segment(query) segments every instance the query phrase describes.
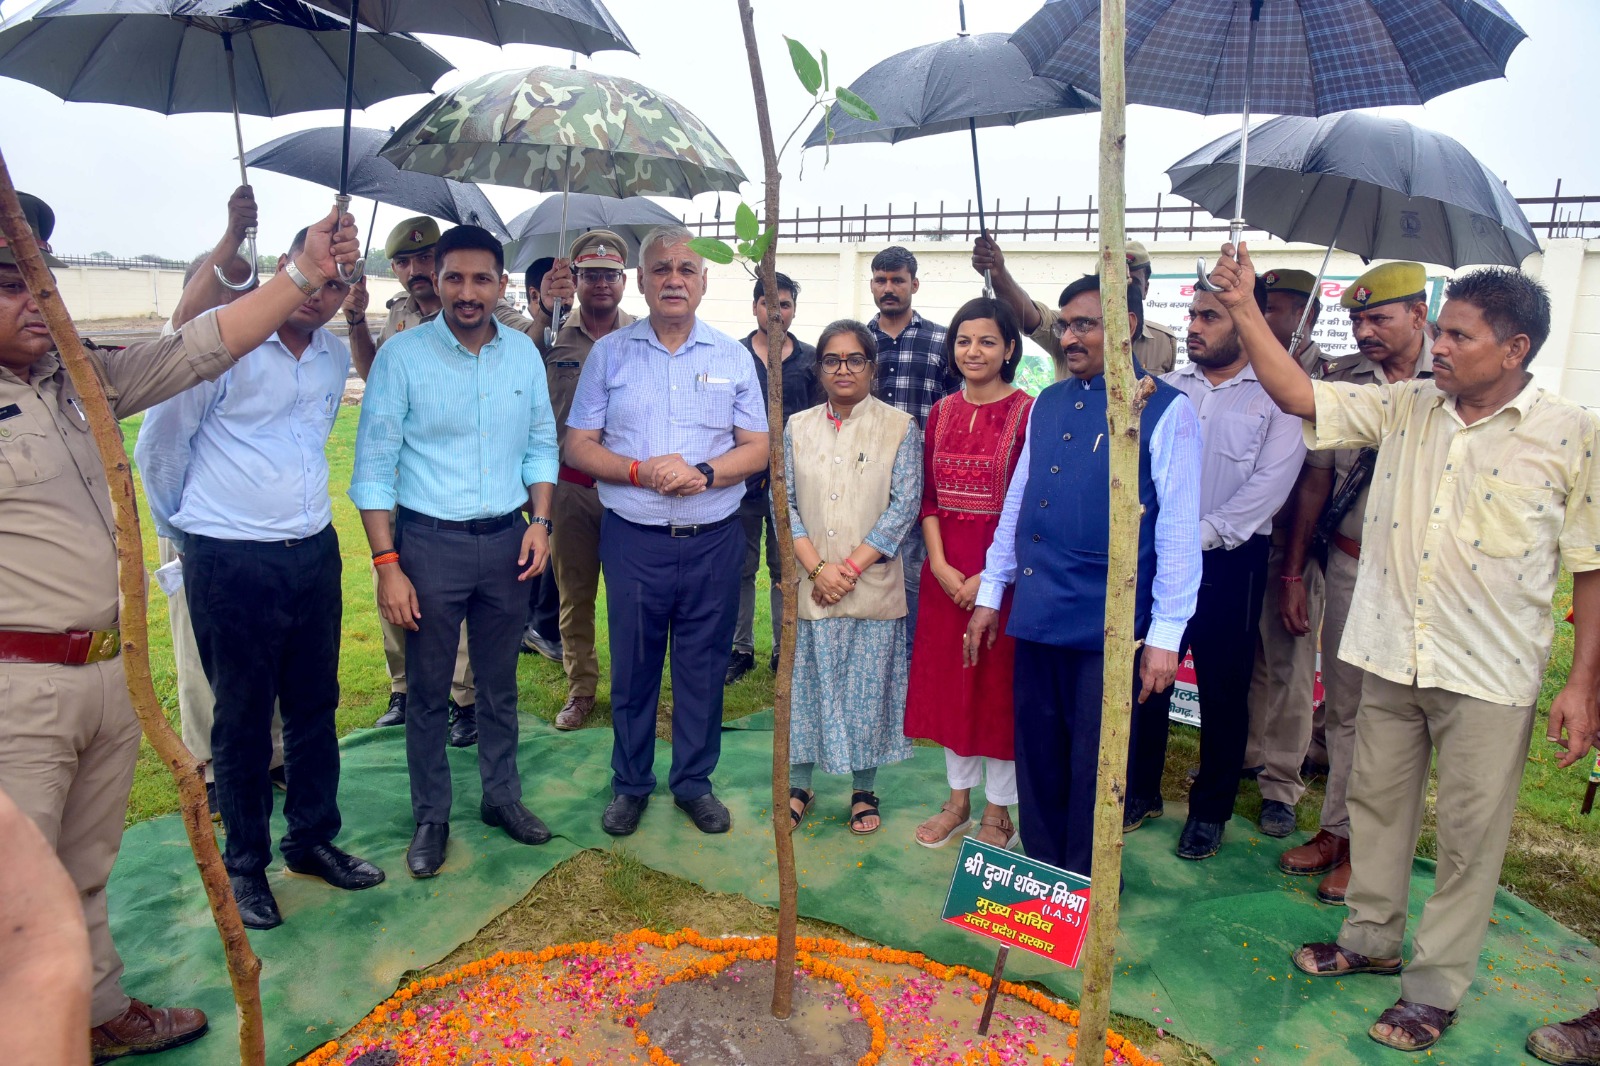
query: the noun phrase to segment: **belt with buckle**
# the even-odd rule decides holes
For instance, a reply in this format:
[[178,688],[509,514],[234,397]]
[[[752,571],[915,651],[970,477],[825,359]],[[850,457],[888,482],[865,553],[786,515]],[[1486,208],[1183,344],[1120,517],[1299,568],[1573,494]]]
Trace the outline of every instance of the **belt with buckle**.
[[64,633],[49,633],[0,630],[0,663],[17,663],[83,665],[108,661],[120,654],[120,629],[114,628],[106,630],[90,631],[77,630]]
[[648,525],[621,519],[627,524],[639,530],[667,535],[673,538],[688,538],[711,532],[738,520],[739,516],[735,513],[722,519],[707,523],[686,525]]
[[1330,539],[1334,545],[1351,558],[1359,560],[1361,548],[1361,543],[1334,531]]
[[462,532],[474,535],[486,535],[500,532],[510,528],[518,512],[514,511],[498,517],[460,521],[439,519],[415,511],[400,505],[396,511],[398,520],[442,531]]

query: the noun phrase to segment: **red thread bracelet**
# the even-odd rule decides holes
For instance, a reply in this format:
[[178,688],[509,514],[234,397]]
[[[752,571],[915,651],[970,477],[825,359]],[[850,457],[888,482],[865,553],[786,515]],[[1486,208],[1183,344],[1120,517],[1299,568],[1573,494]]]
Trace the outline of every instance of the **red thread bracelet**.
[[630,465],[628,477],[631,484],[637,487],[642,487],[638,478],[638,471],[641,465],[641,461],[637,460],[633,460]]
[[379,566],[399,562],[399,556],[397,552],[391,551],[376,555],[373,559],[373,566]]
[[1299,583],[1303,582],[1303,577],[1300,575],[1283,575],[1278,579],[1285,584],[1294,583]]
[[843,561],[845,566],[847,566],[854,574],[859,579],[862,575],[862,570],[854,563],[853,559],[847,556]]

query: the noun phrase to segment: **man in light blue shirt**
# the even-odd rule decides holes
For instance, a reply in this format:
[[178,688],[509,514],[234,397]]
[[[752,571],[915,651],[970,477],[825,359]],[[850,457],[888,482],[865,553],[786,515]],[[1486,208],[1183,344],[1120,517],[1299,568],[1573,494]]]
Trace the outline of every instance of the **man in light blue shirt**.
[[566,454],[569,465],[596,479],[602,506],[601,561],[607,593],[613,712],[613,799],[602,816],[602,829],[617,837],[635,832],[656,781],[652,770],[661,673],[669,636],[672,643],[673,758],[668,787],[702,833],[726,832],[732,823],[726,808],[713,794],[710,778],[719,757],[725,667],[736,620],[744,539],[737,515],[746,477],[769,464],[765,401],[748,352],[738,341],[696,319],[708,280],[704,261],[689,248],[690,232],[671,225],[650,232],[642,245],[638,279],[651,314],[598,340],[584,365],[567,421]]
[[413,877],[434,877],[445,860],[452,792],[446,751],[447,701],[462,622],[467,621],[469,653],[476,673],[482,820],[527,845],[549,841],[549,828],[523,805],[516,755],[518,731],[516,665],[528,604],[527,581],[538,577],[548,563],[549,502],[558,470],[557,442],[543,363],[528,336],[496,322],[493,312],[507,287],[501,244],[479,226],[461,226],[446,232],[435,245],[435,286],[442,304],[439,317],[390,338],[370,373],[362,405],[350,497],[360,510],[378,574],[378,605],[384,620],[405,628],[408,687],[406,746],[416,830],[406,858]]
[[[349,349],[324,327],[343,301],[348,288],[335,277],[322,284],[253,354],[221,375],[150,409],[135,448],[158,532],[172,541],[185,565],[184,588],[201,663],[216,697],[211,742],[217,801],[227,832],[224,858],[242,919],[249,928],[269,929],[283,922],[265,873],[271,858],[271,723],[276,703],[284,723],[287,833],[279,845],[289,869],[349,890],[369,888],[385,879],[382,870],[332,845],[342,825],[337,804],[339,761],[335,724],[342,611],[341,558],[332,519],[325,445],[337,415],[350,365]],[[279,270],[304,246],[306,231],[301,230]]]

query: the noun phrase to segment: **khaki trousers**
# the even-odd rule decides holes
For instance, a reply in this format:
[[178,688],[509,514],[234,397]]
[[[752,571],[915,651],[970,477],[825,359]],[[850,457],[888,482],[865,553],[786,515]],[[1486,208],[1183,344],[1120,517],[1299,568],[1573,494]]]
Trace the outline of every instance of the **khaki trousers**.
[[1412,861],[1421,825],[1433,751],[1438,751],[1436,886],[1423,908],[1413,939],[1412,957],[1401,975],[1401,997],[1449,1011],[1457,1008],[1475,976],[1489,921],[1529,745],[1535,706],[1509,707],[1438,689],[1400,685],[1367,673],[1357,718],[1355,751],[1349,791],[1352,873],[1346,897],[1349,913],[1337,940],[1342,947],[1372,957],[1399,957],[1406,924]]
[[1268,558],[1267,583],[1257,634],[1257,648],[1249,696],[1249,731],[1244,765],[1264,768],[1257,779],[1263,799],[1296,805],[1305,789],[1299,772],[1312,736],[1316,652],[1324,605],[1323,574],[1317,562],[1308,560],[1302,573],[1312,630],[1304,636],[1292,636],[1283,626],[1279,613],[1284,557],[1284,548],[1274,543]]
[[[181,736],[185,745],[203,765],[206,782],[214,781],[211,738],[214,715],[215,699],[200,659],[189,614],[187,596],[181,591],[168,599],[169,619],[173,648],[180,715]],[[282,767],[284,761],[281,716],[275,709],[271,725],[272,754],[270,768]],[[169,538],[158,537],[159,560],[163,566],[178,557]]]
[[599,666],[596,642],[595,608],[601,573],[599,546],[602,509],[596,489],[560,480],[555,485],[552,507],[552,553],[555,576],[560,597],[560,632],[564,653],[563,667],[568,681],[568,695],[593,698],[598,690]]
[[1360,668],[1339,659],[1338,650],[1349,614],[1359,563],[1336,547],[1330,547],[1326,575],[1322,646],[1324,701],[1323,743],[1329,768],[1319,827],[1334,835],[1349,838],[1351,834],[1347,800],[1356,734],[1357,711],[1361,701],[1365,674]]
[[110,937],[105,886],[120,846],[141,735],[131,703],[121,658],[88,666],[0,663],[0,786],[40,829],[77,887],[89,934],[93,979],[90,1026],[110,1021],[126,1009],[129,1001],[121,986],[123,965]]
[[[380,622],[387,673],[391,681],[391,693],[407,693],[405,656],[405,629],[383,620],[380,614]],[[450,697],[458,707],[474,706],[476,701],[475,679],[469,658],[466,627],[463,623],[460,636],[451,687]],[[377,588],[378,574],[374,566],[373,579],[375,593]]]

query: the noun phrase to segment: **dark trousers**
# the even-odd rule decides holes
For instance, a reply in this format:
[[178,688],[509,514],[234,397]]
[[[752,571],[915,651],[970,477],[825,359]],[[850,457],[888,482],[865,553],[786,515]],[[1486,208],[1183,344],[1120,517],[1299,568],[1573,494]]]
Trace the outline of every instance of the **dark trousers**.
[[694,799],[711,791],[710,778],[720,754],[724,675],[737,612],[740,572],[746,542],[737,520],[698,536],[679,538],[633,525],[608,510],[603,515],[600,550],[608,610],[614,740],[612,762],[615,793],[648,796],[656,787],[653,766],[656,720],[664,658],[670,645],[672,696],[672,760],[668,787],[679,799]]
[[1019,639],[1015,642],[1014,707],[1019,820],[1024,848],[1029,857],[1088,877],[1091,865],[1103,688],[1104,653],[1071,649]]
[[494,806],[520,801],[522,790],[516,759],[518,734],[516,667],[529,599],[527,583],[517,581],[519,548],[528,523],[519,513],[499,532],[482,534],[434,529],[430,520],[400,515],[396,532],[400,564],[415,588],[421,617],[416,631],[406,631],[408,698],[405,734],[414,820],[419,824],[449,822],[452,797],[451,775],[447,755],[448,699],[462,623],[467,625],[468,652],[476,677],[477,750],[483,800]]
[[[1200,769],[1189,795],[1190,818],[1205,822],[1226,822],[1231,818],[1249,733],[1248,698],[1256,647],[1255,635],[1263,602],[1270,538],[1258,535],[1233,550],[1218,548],[1203,552],[1203,569],[1196,610],[1185,632],[1180,657],[1185,649],[1192,651],[1202,716]],[[1159,796],[1168,736],[1169,691],[1151,699],[1137,713],[1134,731],[1134,765],[1130,775],[1130,795],[1149,801]]]
[[746,547],[742,566],[737,619],[733,642],[733,650],[753,654],[755,649],[756,581],[760,566],[763,530],[766,538],[772,642],[774,653],[778,649],[782,622],[782,596],[781,561],[770,503],[766,496],[742,500],[739,511]]
[[231,875],[260,875],[271,861],[270,818],[274,799],[269,773],[273,750],[271,728],[275,704],[281,710],[285,772],[289,786],[284,805],[288,828],[279,849],[292,862],[309,847],[331,842],[342,826],[337,804],[339,765],[335,715],[339,700],[338,668],[342,614],[341,563],[337,534],[331,525],[311,537],[295,542],[229,541],[197,536],[185,538],[184,586],[199,655],[216,700],[211,738],[217,801],[226,830],[224,862]]
[[551,640],[559,639],[560,599],[552,562],[539,578],[530,581],[528,623],[541,637]]

